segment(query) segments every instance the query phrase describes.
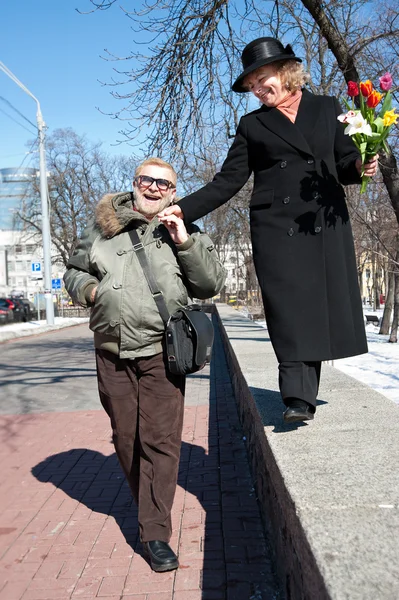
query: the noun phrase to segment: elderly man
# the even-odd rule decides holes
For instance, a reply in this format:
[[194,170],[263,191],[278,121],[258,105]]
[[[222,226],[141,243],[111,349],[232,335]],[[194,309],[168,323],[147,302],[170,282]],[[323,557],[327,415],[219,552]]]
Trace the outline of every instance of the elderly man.
[[174,201],[177,175],[171,165],[158,158],[150,158],[137,167],[133,183],[133,191],[106,195],[98,204],[94,222],[87,227],[68,264],[64,279],[67,290],[73,299],[84,306],[91,306],[90,328],[94,331],[98,385],[101,402],[111,421],[115,449],[137,505],[141,541],[154,571],[168,571],[178,568],[178,558],[169,545],[171,534],[171,510],[176,487],[181,443],[184,403],[185,376],[171,374],[167,368],[162,345],[164,325],[133,247],[129,231],[135,228],[145,249],[146,255],[170,313],[187,304],[191,297],[206,299],[218,293],[224,283],[225,273],[210,238],[192,226],[188,232],[181,218],[169,218],[167,225],[162,225],[155,215]]

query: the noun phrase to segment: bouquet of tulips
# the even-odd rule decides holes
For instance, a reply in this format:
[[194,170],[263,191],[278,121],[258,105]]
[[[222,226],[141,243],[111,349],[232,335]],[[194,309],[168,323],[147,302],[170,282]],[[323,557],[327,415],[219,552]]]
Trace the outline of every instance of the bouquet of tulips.
[[[363,165],[382,148],[385,152],[389,152],[386,141],[391,128],[399,116],[392,107],[392,95],[390,91],[393,83],[391,75],[387,73],[379,78],[380,91],[375,90],[370,79],[359,83],[349,81],[347,93],[351,99],[351,103],[344,99],[348,112],[338,116],[338,120],[347,125],[344,133],[351,136],[361,155]],[[363,174],[360,192],[365,193],[369,178]],[[360,109],[356,109],[354,99],[359,95]]]

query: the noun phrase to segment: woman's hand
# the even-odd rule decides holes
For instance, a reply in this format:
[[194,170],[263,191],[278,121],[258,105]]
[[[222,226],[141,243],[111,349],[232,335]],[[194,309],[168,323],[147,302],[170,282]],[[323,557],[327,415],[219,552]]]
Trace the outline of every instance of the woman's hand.
[[158,214],[159,220],[163,223],[168,230],[170,235],[172,239],[175,244],[181,244],[185,242],[189,237],[183,220],[174,214],[170,214],[161,218]]
[[356,161],[356,167],[360,176],[364,176],[371,177],[375,176],[378,166],[378,161],[379,155],[377,154],[370,159],[363,167],[361,159],[359,157]]
[[173,204],[175,205],[168,206],[157,215],[160,221],[164,222],[164,217],[175,214],[178,218],[183,219],[184,217],[183,211],[181,209],[178,205],[179,204]]

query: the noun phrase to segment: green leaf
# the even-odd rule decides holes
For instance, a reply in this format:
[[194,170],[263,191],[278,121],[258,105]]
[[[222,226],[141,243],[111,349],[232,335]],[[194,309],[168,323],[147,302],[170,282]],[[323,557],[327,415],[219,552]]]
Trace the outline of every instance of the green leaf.
[[351,107],[347,99],[345,98],[343,98],[343,101],[347,110],[347,111],[351,110]]
[[379,113],[379,117],[383,117],[386,111],[391,110],[392,108],[392,96],[390,92],[391,91],[388,91],[385,96],[381,109]]
[[359,144],[359,150],[361,154],[362,162],[363,163],[365,162],[365,158],[367,150],[367,142],[363,142]]
[[388,155],[390,154],[390,150],[387,145],[385,140],[382,141],[382,146],[386,154]]
[[377,117],[374,121],[374,130],[379,134],[381,134],[382,133],[384,129],[384,125],[383,120],[381,117]]
[[360,193],[365,193],[366,191],[368,182],[370,178],[367,176],[362,175]]
[[360,110],[362,115],[366,120],[367,118],[367,107],[365,104],[363,95],[361,93],[359,94],[360,100]]

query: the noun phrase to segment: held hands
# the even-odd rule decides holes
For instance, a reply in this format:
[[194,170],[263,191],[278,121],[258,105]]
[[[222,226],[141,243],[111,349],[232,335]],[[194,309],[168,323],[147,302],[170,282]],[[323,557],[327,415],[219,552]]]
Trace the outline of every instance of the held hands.
[[377,154],[370,158],[368,162],[363,165],[360,158],[357,159],[355,164],[358,172],[360,176],[372,177],[376,174],[378,165],[378,161],[379,155]]
[[173,204],[175,205],[168,206],[157,215],[160,221],[164,222],[164,217],[168,216],[173,214],[177,216],[178,218],[183,219],[184,216],[182,211],[178,204]]
[[[189,237],[183,220],[174,214],[170,210],[168,214],[167,211],[171,208],[178,208],[174,206],[168,208],[163,211],[158,215],[158,219],[163,223],[168,230],[173,242],[176,244],[181,244],[185,242]],[[181,210],[182,209],[178,209],[181,215],[183,214]]]

